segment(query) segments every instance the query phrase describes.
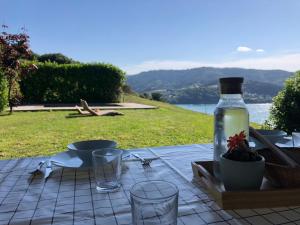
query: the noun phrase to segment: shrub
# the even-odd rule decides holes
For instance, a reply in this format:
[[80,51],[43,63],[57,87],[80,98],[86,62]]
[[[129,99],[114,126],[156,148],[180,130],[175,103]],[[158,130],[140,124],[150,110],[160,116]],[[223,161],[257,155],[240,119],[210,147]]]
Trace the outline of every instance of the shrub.
[[24,97],[23,99],[24,103],[78,103],[80,99],[84,99],[90,102],[118,102],[121,94],[121,88],[124,83],[125,77],[124,72],[115,66],[108,64],[59,64],[47,62],[48,63],[37,63],[38,69],[24,77],[21,81],[20,86]]
[[278,93],[278,95],[273,98],[273,103],[271,108],[270,117],[270,121],[274,128],[280,129],[284,130],[290,134],[291,132],[296,131],[300,131],[300,75],[300,71],[296,73],[292,77],[286,80],[284,88]]
[[0,70],[0,112],[1,112],[7,107],[8,101],[8,93],[7,82],[5,78],[3,73]]

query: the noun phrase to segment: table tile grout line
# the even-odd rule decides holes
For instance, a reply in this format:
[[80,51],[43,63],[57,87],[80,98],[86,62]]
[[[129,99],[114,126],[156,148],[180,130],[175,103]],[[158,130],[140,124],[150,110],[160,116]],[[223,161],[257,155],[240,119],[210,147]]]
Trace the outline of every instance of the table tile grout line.
[[299,220],[300,220],[300,219],[292,220],[285,216],[279,213],[281,212],[292,211],[300,216],[300,213],[296,211],[293,209],[289,209],[287,210],[277,212],[279,215],[285,218],[289,221],[291,222],[295,222]]
[[[223,220],[223,222],[227,222],[233,219],[235,219],[233,216],[226,212],[226,210],[220,209],[218,210],[214,210],[214,212],[218,214]],[[231,217],[227,219],[223,219],[225,218],[218,212],[223,211],[224,213],[224,211]]]
[[[151,148],[147,148],[147,150],[148,150],[153,154],[158,157],[168,166],[169,166],[169,168],[174,170],[175,172],[176,173],[181,177],[188,183],[194,186],[195,185],[191,183],[188,178],[184,175],[176,168],[170,163],[165,160],[161,157],[156,154]],[[194,208],[193,211],[194,213],[190,215],[194,215],[196,214],[203,222],[207,224],[195,210]],[[185,200],[183,201],[187,202]],[[188,203],[184,203],[186,204]],[[224,219],[223,221],[225,221]]]
[[176,168],[170,163],[165,160],[157,154],[150,148],[147,148],[147,150],[148,150],[157,157],[159,157],[159,159],[160,159],[168,166],[181,176],[183,178],[187,181],[190,182],[188,178]]
[[[30,160],[30,162],[34,161],[34,163],[36,159],[36,161],[43,160],[47,159],[47,157],[25,157],[27,158],[23,158],[11,159],[5,160],[3,161],[8,161],[9,163],[11,162],[15,162],[15,164],[13,168],[13,169],[8,170],[4,171],[0,171],[0,174],[3,174],[10,173],[18,171],[18,170],[19,169],[14,167],[21,165],[19,164],[24,160]],[[27,163],[26,169],[28,167],[30,163]],[[8,164],[7,162],[6,166]],[[1,180],[0,183],[1,185]]]
[[62,168],[61,171],[60,179],[59,184],[58,191],[57,189],[57,194],[55,202],[52,216],[51,223],[52,225],[53,223],[55,214],[57,202],[58,200],[59,193],[61,186],[62,178],[64,170],[64,168]]
[[[90,190],[91,198],[91,202],[93,210],[94,225],[96,225],[96,218],[94,204],[93,194],[92,187],[91,175],[91,171],[89,168],[88,172],[89,178]],[[74,203],[75,205],[75,202]]]
[[[180,171],[175,168],[174,167],[171,163],[166,162],[162,157],[161,159],[169,165],[167,166],[169,166],[173,169],[183,177],[187,179],[185,180],[188,180],[189,183],[191,181],[184,176],[186,175],[183,175]],[[204,150],[208,150],[207,149],[206,147],[212,148],[213,148],[213,145],[209,144],[205,147],[203,146],[198,144],[194,144],[196,145],[192,145],[198,147]],[[235,218],[229,214],[232,218],[233,219],[229,219],[227,220],[223,219],[224,222],[234,219],[232,220],[236,220],[236,218]],[[152,149],[150,148],[148,149],[156,155],[156,153],[152,151]],[[223,211],[227,213],[228,214],[226,211],[226,210],[221,209],[218,211]],[[250,217],[258,216],[259,215],[254,215]],[[247,217],[240,217],[243,218],[249,218]],[[212,200],[210,201],[214,201],[214,202],[216,201]],[[208,194],[206,193],[205,193],[206,195]],[[198,181],[197,182],[198,184]],[[204,203],[205,205],[205,202]]]
[[75,198],[76,194],[76,181],[77,169],[75,169],[74,180],[74,194],[73,199],[74,197],[73,201],[74,199],[73,206],[73,225],[75,221],[75,206],[76,196]]
[[[11,188],[7,193],[5,197],[4,197],[0,203],[0,207],[2,205],[4,201],[12,190],[14,188]],[[22,174],[17,176],[19,177],[18,178],[22,177],[27,171],[24,170]],[[20,179],[16,179],[16,181],[13,186],[17,185],[16,184],[19,180]],[[28,166],[31,162],[32,160],[33,162],[32,158],[29,164],[28,162]],[[5,178],[10,174],[8,172],[8,174]],[[20,159],[21,160],[20,158],[18,161],[18,163]]]
[[[4,168],[1,169],[1,172],[7,172],[8,170],[8,168],[11,169],[11,168],[15,168],[15,166],[16,165],[22,160],[27,159],[25,158],[18,158],[14,160],[9,160],[7,164],[5,164]],[[13,163],[15,163],[15,165],[12,166],[9,165]],[[5,167],[9,167],[7,168]]]
[[[156,218],[157,216],[161,224],[161,219],[159,215],[158,214],[157,210],[155,210]],[[144,188],[142,189],[145,195],[146,196],[147,196],[145,191]],[[156,185],[155,186],[160,193],[161,194],[162,194],[160,190],[159,191],[159,187],[158,189]],[[143,224],[144,222],[144,217],[142,218],[143,220]],[[155,204],[155,203],[154,202],[154,204]],[[141,212],[141,214],[142,214],[142,213]]]
[[[261,217],[271,224],[274,225],[282,225],[286,224],[293,223],[298,220],[292,221],[283,216],[284,218],[288,220],[287,222],[279,223],[273,223],[273,222],[262,215],[261,216],[259,215],[252,215],[254,216],[245,217],[241,217],[242,219],[246,219],[248,223],[250,223],[252,225],[258,225],[255,223],[253,223],[247,220],[249,218],[258,217],[256,216]],[[263,214],[266,215],[268,214]],[[273,211],[272,213],[274,213]],[[270,212],[269,214],[271,214]]]
[[[5,177],[1,178],[0,185],[1,185],[10,174],[10,173],[14,171],[8,171],[2,172],[1,170],[1,173],[7,173]],[[17,159],[15,163],[15,165],[16,165],[23,159]],[[9,160],[9,162],[13,161],[15,160]],[[1,206],[1,202],[0,204]]]
[[[273,211],[273,212],[263,214],[259,214],[248,216],[244,216],[244,217],[239,214],[238,214],[241,218],[246,219],[256,217],[258,216],[263,218],[264,219],[268,222],[272,224],[275,224],[264,216],[267,216],[265,215],[274,214],[272,213],[278,214],[278,213]],[[287,224],[289,222],[293,222],[288,219],[288,220]],[[247,220],[251,225],[252,223]],[[285,218],[284,215],[283,217]]]
[[117,225],[119,225],[118,221],[116,217],[115,211],[113,207],[113,202],[112,204],[110,193],[108,193],[108,196],[109,200],[112,210],[115,221]]
[[[299,212],[296,210],[300,208],[299,207],[294,208],[291,208],[279,209],[279,211],[278,212],[275,208],[274,211],[271,207],[269,212],[260,213],[253,209],[256,213],[256,215],[254,215],[246,217],[241,217],[241,219],[245,218],[243,219],[254,217],[260,217],[264,219],[266,219],[266,221],[270,221],[264,217],[263,215],[267,215],[273,213],[281,216],[285,219],[288,214],[283,212],[288,212],[295,213],[295,216],[291,215],[292,216],[287,218],[292,218],[292,220],[290,219],[288,219],[289,221],[280,224],[292,223],[291,224],[297,223],[300,219],[298,219]],[[22,171],[20,171],[20,168],[26,168],[27,165],[27,169],[26,169],[28,172],[28,164],[30,163],[30,159],[20,162],[18,162],[17,167],[18,167],[14,174],[12,174],[13,178],[17,178],[23,176],[21,175],[20,175]],[[177,165],[173,159],[165,158],[161,160],[163,161],[166,160],[172,164],[170,165]],[[11,183],[14,183],[14,179],[9,181],[9,187]],[[229,219],[223,222],[229,222],[234,220]],[[178,174],[176,171],[173,171],[174,174],[177,174],[176,176],[178,176]],[[10,193],[13,193],[17,190],[11,190],[11,192]],[[6,199],[10,198],[11,195],[9,194]],[[33,184],[34,183],[32,183],[29,188],[31,189]],[[202,195],[199,195],[199,198],[202,198]],[[190,203],[189,200],[187,200],[188,204]],[[251,221],[253,225],[253,221],[256,222],[253,220],[251,220]],[[192,185],[195,185],[195,183],[192,183]],[[22,200],[21,199],[21,203],[20,206],[22,204]],[[186,184],[183,186],[188,185],[188,186],[190,185]],[[41,188],[42,186],[42,185],[38,187]],[[282,212],[283,214],[281,215],[280,213]],[[212,207],[210,204],[209,207]],[[14,219],[13,220],[11,223],[13,223]],[[73,176],[74,178],[74,174],[73,172]],[[22,197],[22,193],[21,191],[21,195]],[[209,200],[213,202],[215,201]],[[211,209],[215,210],[214,208]],[[15,163],[17,161],[16,159]],[[205,198],[204,195],[203,198]],[[113,196],[112,199],[114,199]],[[70,220],[71,223],[72,220]],[[8,168],[11,166],[7,167]],[[167,167],[166,169],[168,170]],[[14,171],[9,171],[12,172]],[[183,173],[186,174],[188,173]],[[77,189],[78,191],[78,186]],[[23,200],[24,202],[24,197]],[[5,203],[6,205],[6,200]],[[12,163],[11,165],[13,165]],[[186,172],[185,170],[184,172]],[[28,191],[27,193],[29,193]],[[209,204],[208,202],[207,204]],[[215,212],[217,212],[216,210]],[[71,217],[69,218],[71,219]],[[225,219],[224,217],[223,219]],[[139,177],[138,178],[139,180]],[[77,182],[78,184],[78,181]],[[26,183],[25,184],[26,186]],[[72,199],[72,196],[71,197]]]
[[[113,203],[111,200],[110,192],[108,192],[108,196],[110,200],[111,205],[113,213],[114,216],[117,224],[119,224],[117,219],[116,214],[114,210]],[[122,158],[119,160],[121,160],[120,163],[121,170],[121,174],[120,177],[122,174]],[[106,180],[106,175],[105,170],[102,166],[104,177]],[[113,164],[109,166],[112,167],[112,168],[114,171],[113,167],[114,168]],[[117,192],[119,191],[118,189]],[[120,186],[119,188],[121,188]]]
[[[159,215],[156,214],[158,214],[156,210],[155,212],[157,217],[158,217],[161,223],[161,219]],[[157,188],[161,195],[163,195],[163,194],[157,186],[155,184],[156,189]],[[177,199],[179,196],[179,191],[177,188],[178,192]],[[177,218],[176,219],[177,221]]]
[[[158,157],[168,166],[172,169],[180,176],[185,179],[188,183],[194,186],[196,185],[191,182],[190,181],[185,175],[172,165],[171,163],[167,162],[168,161],[164,159],[154,152],[151,148],[147,148],[147,150],[148,150],[153,154]],[[235,218],[233,217],[224,210],[222,210],[230,216],[235,220]],[[194,211],[196,215],[197,215],[203,220],[198,214],[196,211]],[[225,220],[221,217],[222,218],[222,222],[227,221]],[[198,144],[197,147],[199,147]],[[212,201],[216,202],[213,200],[212,200]],[[207,203],[202,203],[205,204]],[[197,188],[199,188],[198,186]],[[214,209],[213,211],[215,211]]]
[[[10,224],[12,219],[16,213],[18,208],[24,197],[28,191],[31,184],[34,179],[34,176],[32,176],[30,181],[23,196],[22,197],[19,201],[15,210],[14,211],[14,212],[9,220],[8,225]],[[25,171],[24,172],[25,174]]]
[[[300,219],[292,220],[289,218],[279,213],[281,212],[285,212],[292,211],[300,216],[300,213],[292,209],[289,209],[285,210],[277,212],[275,211],[271,213],[273,213],[277,214],[288,220],[288,222],[284,223],[281,224],[285,224],[287,223],[299,221]],[[263,218],[269,221],[266,217],[265,218],[263,214],[262,216]],[[273,224],[272,221],[271,223]],[[271,214],[270,212],[269,214]],[[266,213],[265,215],[267,215]]]
[[[189,179],[176,168],[170,163],[168,162],[157,154],[150,148],[147,148],[147,150],[148,150],[156,156],[158,157],[166,164],[172,169],[176,172],[187,181],[190,183],[191,183]],[[248,218],[252,217],[259,216],[258,214],[256,215],[255,215],[247,217],[242,217],[241,215],[241,218]],[[199,145],[196,146],[199,147],[202,149],[203,149],[203,146]],[[235,220],[237,219],[232,216],[231,217]],[[272,213],[279,213],[277,212],[273,211]],[[289,219],[287,219],[291,222],[294,222]],[[222,210],[227,213],[225,210],[221,209]],[[222,220],[226,222],[228,220]],[[287,211],[291,211],[289,210],[284,210]],[[285,216],[282,217],[286,218]],[[267,220],[268,222],[270,221],[268,220]],[[211,145],[210,147],[212,147]],[[212,201],[214,201],[213,199]]]
[[2,170],[1,168],[0,173],[5,173],[5,171],[3,171],[6,166],[10,163],[11,163],[12,160],[13,162],[12,158],[11,160],[7,160],[7,161],[4,166],[1,166]]
[[[281,216],[289,221],[281,224],[291,223],[290,222],[300,221],[300,219],[292,220],[285,216],[280,214],[280,212],[287,212],[291,211],[295,212],[295,213],[300,215],[300,213],[296,211],[293,209],[288,209],[280,211],[274,211],[273,208],[267,208],[271,210],[271,212],[265,213],[256,213],[255,215],[247,216],[243,216],[238,213],[239,212],[234,212],[236,213],[243,219],[245,219],[255,217],[257,216],[262,217],[272,224],[274,224],[274,223],[267,219],[265,216],[270,214],[274,214],[274,213]],[[249,209],[252,210],[254,209]]]
[[[129,193],[129,197],[125,189],[124,190],[124,185],[123,187],[122,183],[120,189],[122,189],[122,191],[128,202],[130,206],[130,212],[129,213],[133,212],[131,210],[131,201],[130,190]],[[132,213],[131,215],[131,223],[132,221]]]
[[30,221],[29,225],[31,225],[33,221],[33,219],[35,215],[36,211],[38,207],[38,204],[41,198],[44,191],[45,185],[46,187],[46,182],[44,181],[43,187],[37,202],[36,207],[35,206],[34,212],[30,220]]

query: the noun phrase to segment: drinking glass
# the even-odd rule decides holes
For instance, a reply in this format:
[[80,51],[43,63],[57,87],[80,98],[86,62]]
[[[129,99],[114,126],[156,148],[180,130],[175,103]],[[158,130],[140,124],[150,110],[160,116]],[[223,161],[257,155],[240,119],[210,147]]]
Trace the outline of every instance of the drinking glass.
[[133,225],[177,225],[178,201],[178,188],[173,184],[169,182],[157,180],[152,181],[146,181],[140,182],[136,184],[131,188],[130,192],[131,200],[132,222]]
[[293,147],[300,147],[300,132],[292,132]]
[[99,192],[111,192],[116,191],[118,190],[120,186],[121,168],[121,161],[122,151],[117,149],[108,148],[104,149],[94,150],[92,153],[93,159],[94,177],[95,175],[96,190]]

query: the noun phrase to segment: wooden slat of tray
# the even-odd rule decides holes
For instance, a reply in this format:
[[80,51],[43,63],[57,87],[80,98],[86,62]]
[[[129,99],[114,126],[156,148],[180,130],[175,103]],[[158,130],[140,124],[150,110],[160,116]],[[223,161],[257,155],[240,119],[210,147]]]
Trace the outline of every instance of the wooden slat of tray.
[[213,161],[198,161],[196,162],[192,162],[192,166],[194,177],[202,182],[208,191],[219,205],[221,207],[224,209],[233,209],[256,208],[265,208],[276,207],[291,206],[300,205],[300,188],[295,188],[291,189],[285,188],[273,188],[265,178],[262,185],[261,190],[237,191],[225,191],[223,184],[216,180],[212,173]]

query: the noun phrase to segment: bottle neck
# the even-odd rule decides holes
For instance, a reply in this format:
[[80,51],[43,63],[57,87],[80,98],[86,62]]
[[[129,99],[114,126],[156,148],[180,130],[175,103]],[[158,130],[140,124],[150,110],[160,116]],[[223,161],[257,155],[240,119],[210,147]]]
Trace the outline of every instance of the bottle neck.
[[220,97],[217,107],[246,107],[242,94],[221,94]]
[[242,94],[221,94],[220,97],[222,100],[243,100]]

